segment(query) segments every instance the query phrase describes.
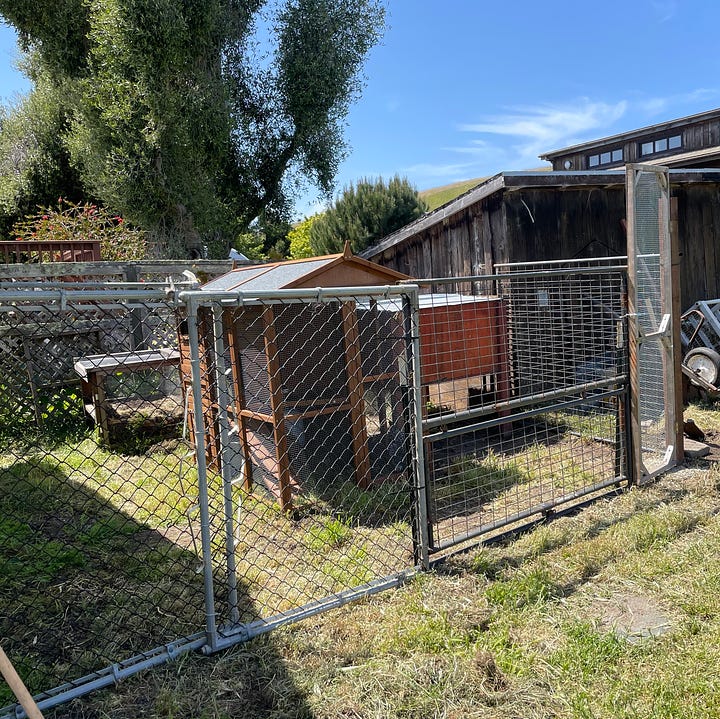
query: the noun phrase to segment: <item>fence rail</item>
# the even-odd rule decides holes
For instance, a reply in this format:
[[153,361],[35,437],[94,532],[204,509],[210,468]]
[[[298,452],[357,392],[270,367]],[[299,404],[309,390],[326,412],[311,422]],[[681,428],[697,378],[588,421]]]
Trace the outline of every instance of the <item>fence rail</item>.
[[16,241],[0,241],[0,256],[5,264],[30,263],[81,262],[100,261],[100,242],[96,240],[45,241],[14,240]]

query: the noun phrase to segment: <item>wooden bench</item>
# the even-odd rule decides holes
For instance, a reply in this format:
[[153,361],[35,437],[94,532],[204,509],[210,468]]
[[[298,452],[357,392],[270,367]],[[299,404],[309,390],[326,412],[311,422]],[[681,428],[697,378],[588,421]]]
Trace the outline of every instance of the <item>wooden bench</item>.
[[[108,376],[125,373],[173,367],[179,368],[180,354],[178,350],[171,348],[163,348],[156,350],[144,350],[111,354],[100,354],[77,358],[74,363],[74,369],[81,378],[83,402],[86,414],[98,428],[101,441],[109,444],[112,440],[110,414],[110,405],[112,400],[108,398],[105,384]],[[137,403],[137,396],[128,402]]]

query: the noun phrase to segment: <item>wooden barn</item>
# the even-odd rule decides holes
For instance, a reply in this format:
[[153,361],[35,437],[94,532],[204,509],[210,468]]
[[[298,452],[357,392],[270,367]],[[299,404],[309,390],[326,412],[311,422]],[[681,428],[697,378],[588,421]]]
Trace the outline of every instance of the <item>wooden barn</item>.
[[720,167],[720,108],[709,111],[596,140],[549,152],[539,157],[551,163],[554,171],[572,171],[622,168],[626,163],[642,163],[663,165],[672,168],[703,168]]
[[[496,175],[452,201],[415,221],[360,254],[364,258],[416,278],[455,277],[492,273],[498,263],[621,256],[626,254],[624,170],[573,172],[507,172]],[[681,257],[682,308],[686,309],[699,299],[720,297],[720,170],[683,170],[669,170]]]
[[416,278],[450,277],[492,273],[498,263],[619,256],[626,254],[624,164],[639,162],[670,167],[671,189],[681,257],[682,308],[686,309],[696,301],[720,296],[720,108],[710,111],[577,145],[540,156],[553,164],[547,171],[504,172],[488,179],[457,198],[403,228],[363,252],[360,256]]

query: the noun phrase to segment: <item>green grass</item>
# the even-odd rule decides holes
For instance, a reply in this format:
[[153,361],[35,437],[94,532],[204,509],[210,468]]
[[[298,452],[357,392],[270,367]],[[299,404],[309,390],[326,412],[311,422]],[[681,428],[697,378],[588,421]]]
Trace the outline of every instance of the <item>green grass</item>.
[[[720,683],[716,669],[720,660],[720,471],[699,463],[656,482],[540,527],[506,544],[480,547],[446,560],[433,571],[408,582],[403,588],[289,627],[213,658],[186,657],[181,668],[170,666],[122,683],[117,691],[100,694],[83,701],[84,712],[96,717],[294,717],[379,719],[383,717],[528,717],[588,717],[608,719],[648,716],[684,719],[720,716]],[[321,537],[329,553],[338,542],[349,548],[356,528],[327,519],[305,537]],[[651,625],[657,612],[668,620],[663,633],[644,632],[623,623],[642,620],[644,607]],[[618,614],[610,609],[627,605],[634,610]]]
[[461,181],[438,187],[425,190],[419,192],[420,197],[425,200],[428,205],[428,211],[431,211],[452,200],[484,181],[486,178],[476,178],[473,179]]
[[[212,657],[191,655],[47,714],[58,717],[106,719],[193,717],[212,719],[263,717],[278,719],[488,717],[629,719],[639,717],[688,719],[720,717],[720,469],[699,461],[650,485],[595,504],[577,514],[556,519],[505,543],[481,546],[452,557],[400,588],[304,621]],[[175,592],[188,551],[158,538],[153,546],[138,542],[156,527],[172,527],[180,515],[180,488],[169,487],[150,511],[139,508],[131,487],[151,487],[180,454],[177,446],[132,459],[132,473],[121,482],[118,475],[124,459],[82,444],[59,447],[51,460],[34,468],[0,464],[4,521],[0,531],[36,576],[38,606],[22,620],[35,630],[45,614],[56,617],[58,601],[75,608],[61,625],[43,629],[62,648],[82,635],[68,630],[98,626],[109,650],[131,650],[128,639],[143,617],[136,607],[139,592]],[[387,485],[378,492],[379,508],[366,505],[354,516],[349,502],[333,515],[330,496],[310,498],[300,515],[289,519],[261,492],[243,495],[243,510],[258,523],[247,523],[238,548],[244,578],[257,580],[253,601],[271,601],[281,572],[296,592],[283,601],[300,601],[312,588],[298,583],[312,574],[327,589],[367,580],[379,572],[376,548],[407,534]],[[24,678],[45,685],[68,658],[59,653],[56,664],[37,665],[34,648],[17,662]],[[63,518],[62,526],[45,523],[34,498],[40,490],[54,497],[53,511]],[[73,473],[83,473],[95,489],[82,495],[66,483]],[[0,585],[0,598],[29,584],[12,572]],[[522,477],[503,475],[493,492],[524,486]],[[713,408],[693,408],[710,429],[717,421]],[[15,624],[9,640],[33,643]],[[87,581],[89,567],[111,585]],[[156,607],[149,601],[147,616],[159,622]],[[42,647],[48,647],[48,636],[34,630]],[[158,605],[166,611],[177,611],[178,605]],[[595,433],[570,419],[566,424]],[[528,446],[528,458],[540,449]],[[87,646],[82,661],[92,659]],[[55,556],[55,565],[41,558]]]

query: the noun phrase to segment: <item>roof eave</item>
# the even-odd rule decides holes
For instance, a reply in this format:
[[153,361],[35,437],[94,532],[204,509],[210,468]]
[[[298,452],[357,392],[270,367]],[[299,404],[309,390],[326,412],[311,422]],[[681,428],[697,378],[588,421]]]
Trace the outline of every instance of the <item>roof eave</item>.
[[540,159],[552,162],[553,158],[584,151],[603,146],[616,142],[632,140],[644,136],[651,132],[660,132],[693,123],[700,122],[716,117],[720,118],[720,107],[712,110],[657,124],[591,141],[548,152],[539,156]]

